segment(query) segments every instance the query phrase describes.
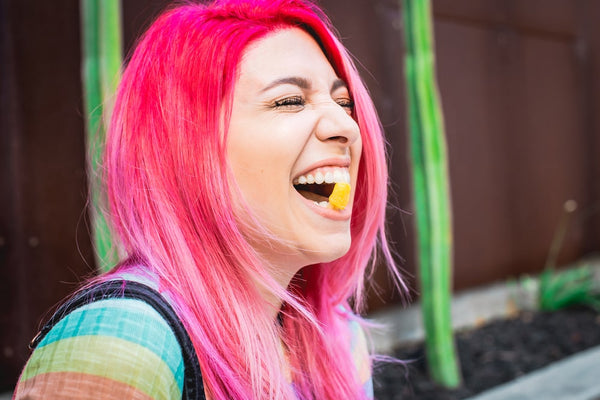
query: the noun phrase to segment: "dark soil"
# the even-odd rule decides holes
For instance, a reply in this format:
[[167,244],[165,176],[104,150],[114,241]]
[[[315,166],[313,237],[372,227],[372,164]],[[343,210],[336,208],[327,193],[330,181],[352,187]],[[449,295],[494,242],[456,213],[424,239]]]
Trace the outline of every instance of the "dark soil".
[[463,384],[461,388],[454,390],[448,390],[438,387],[428,378],[423,344],[400,347],[392,354],[398,359],[407,361],[414,360],[403,365],[388,364],[377,366],[374,371],[375,397],[379,400],[413,399],[424,400],[448,400],[463,399],[509,381],[575,353],[600,344],[600,315],[592,310],[580,308],[576,308],[554,312],[536,313],[524,312],[515,318],[493,322],[477,329],[461,332],[456,335],[456,342],[462,370]]

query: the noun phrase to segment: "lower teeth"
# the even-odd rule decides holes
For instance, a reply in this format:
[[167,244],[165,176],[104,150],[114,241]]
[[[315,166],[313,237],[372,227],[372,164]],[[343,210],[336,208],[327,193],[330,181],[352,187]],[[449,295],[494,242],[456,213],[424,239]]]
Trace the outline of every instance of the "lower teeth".
[[323,201],[319,202],[314,202],[315,205],[325,208],[328,208],[329,204],[329,202],[327,201]]

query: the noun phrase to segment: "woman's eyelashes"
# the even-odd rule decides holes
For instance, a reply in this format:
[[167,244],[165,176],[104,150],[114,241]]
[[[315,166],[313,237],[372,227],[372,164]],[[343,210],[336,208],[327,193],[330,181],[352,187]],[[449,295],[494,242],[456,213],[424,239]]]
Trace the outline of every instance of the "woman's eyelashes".
[[275,108],[284,109],[295,109],[293,108],[303,107],[306,103],[304,98],[301,96],[292,96],[277,100],[273,103]]
[[347,114],[352,114],[354,110],[354,103],[352,99],[348,98],[339,98],[341,99],[336,99],[336,103],[345,109],[349,113]]
[[[277,109],[289,110],[300,109],[306,105],[306,101],[304,97],[295,95],[287,97],[274,101],[273,106]],[[354,102],[349,98],[343,97],[345,98],[339,98],[334,100],[338,105],[346,110],[350,115],[354,109]]]

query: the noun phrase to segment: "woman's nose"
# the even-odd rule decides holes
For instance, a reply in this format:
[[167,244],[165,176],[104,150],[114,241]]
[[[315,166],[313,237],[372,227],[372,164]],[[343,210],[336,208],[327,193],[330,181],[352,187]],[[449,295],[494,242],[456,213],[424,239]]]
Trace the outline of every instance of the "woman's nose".
[[331,103],[323,104],[321,113],[316,130],[316,136],[322,141],[337,141],[347,146],[353,144],[360,136],[360,131],[357,123],[348,112],[347,109],[332,101]]

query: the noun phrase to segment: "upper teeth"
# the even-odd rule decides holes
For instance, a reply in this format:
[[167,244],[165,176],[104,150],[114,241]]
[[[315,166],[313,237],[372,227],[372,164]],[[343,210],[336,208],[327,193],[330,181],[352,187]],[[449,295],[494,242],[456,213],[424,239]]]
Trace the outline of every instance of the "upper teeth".
[[297,177],[292,184],[320,184],[327,183],[325,184],[339,183],[350,183],[350,175],[348,169],[344,168],[337,168],[333,169],[329,169],[326,171],[318,171]]

